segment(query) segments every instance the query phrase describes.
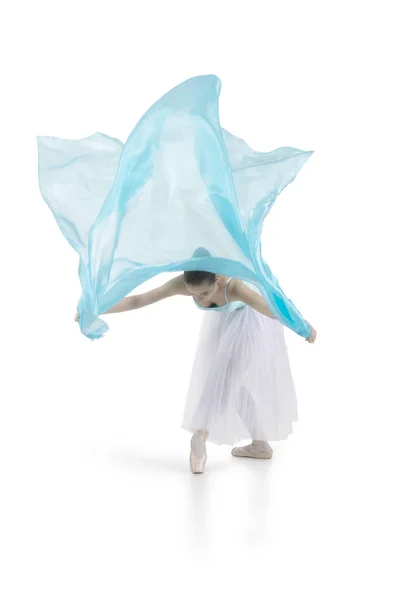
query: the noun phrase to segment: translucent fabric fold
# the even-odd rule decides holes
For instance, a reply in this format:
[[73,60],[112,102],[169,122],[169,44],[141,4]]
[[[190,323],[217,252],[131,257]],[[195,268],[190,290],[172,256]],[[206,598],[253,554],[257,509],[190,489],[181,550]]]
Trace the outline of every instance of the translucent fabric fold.
[[[49,136],[37,136],[39,186],[41,194],[51,210],[63,235],[79,255],[79,275],[82,291],[77,307],[81,332],[91,339],[102,337],[109,327],[99,316],[142,283],[163,272],[201,270],[237,278],[254,283],[279,321],[302,337],[310,336],[310,327],[289,298],[283,292],[262,255],[261,236],[263,222],[280,192],[292,181],[313,152],[285,146],[268,153],[254,151],[243,141],[220,127],[218,104],[221,85],[215,74],[191,78],[169,91],[146,112],[132,131],[125,143],[99,132],[79,140],[65,139]],[[195,251],[199,248],[207,250],[201,255]]]

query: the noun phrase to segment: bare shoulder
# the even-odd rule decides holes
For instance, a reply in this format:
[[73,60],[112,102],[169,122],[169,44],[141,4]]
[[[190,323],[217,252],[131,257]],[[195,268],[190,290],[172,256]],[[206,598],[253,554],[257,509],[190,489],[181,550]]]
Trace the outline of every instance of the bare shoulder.
[[271,318],[276,318],[273,314],[263,297],[257,292],[246,285],[243,281],[237,279],[235,280],[231,280],[229,284],[230,288],[230,292],[228,294],[229,300],[234,301],[241,301],[250,306],[260,313]]
[[165,286],[168,290],[170,295],[178,295],[191,296],[191,295],[186,288],[184,280],[184,275],[182,274],[177,276],[166,282]]
[[141,308],[177,295],[189,295],[184,284],[183,275],[175,277],[158,287],[144,293],[134,296],[134,308]]
[[230,301],[245,301],[252,296],[255,292],[245,285],[243,281],[233,278],[229,283],[227,289],[227,294]]

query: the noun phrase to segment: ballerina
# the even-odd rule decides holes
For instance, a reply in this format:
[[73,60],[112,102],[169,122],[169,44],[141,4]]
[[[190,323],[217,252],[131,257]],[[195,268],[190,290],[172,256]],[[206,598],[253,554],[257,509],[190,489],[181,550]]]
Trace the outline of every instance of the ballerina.
[[[251,436],[252,442],[245,446],[232,448],[232,456],[268,459],[273,455],[269,441],[284,440],[292,431],[292,423],[297,420],[297,400],[289,362],[283,327],[253,285],[238,279],[200,271],[188,271],[145,293],[126,297],[105,312],[107,314],[139,309],[176,295],[192,297],[198,309],[205,311],[191,376],[182,423],[182,428],[192,433],[189,459],[191,471],[196,474],[203,473],[207,459],[206,442],[232,445]],[[310,334],[306,341],[315,343],[317,331],[310,325]],[[203,256],[203,248],[196,252]],[[76,312],[75,321],[79,318]]]
[[[221,127],[219,120],[220,81],[214,74],[192,78],[171,89],[142,116],[125,143],[98,132],[86,138],[74,140],[38,135],[39,189],[52,212],[62,233],[79,255],[79,274],[82,292],[77,308],[80,331],[91,340],[102,338],[109,327],[98,315],[141,307],[173,294],[192,295],[198,308],[206,311],[198,346],[182,425],[192,433],[190,466],[194,472],[202,472],[206,461],[205,442],[233,444],[252,436],[252,445],[233,449],[233,456],[270,457],[269,440],[285,439],[291,433],[296,414],[296,401],[283,333],[283,325],[312,343],[317,334],[285,294],[262,255],[261,238],[263,223],[280,192],[293,181],[313,152],[284,146],[270,152],[258,152]],[[164,286],[145,294],[127,296],[138,286],[161,273],[184,272]]]

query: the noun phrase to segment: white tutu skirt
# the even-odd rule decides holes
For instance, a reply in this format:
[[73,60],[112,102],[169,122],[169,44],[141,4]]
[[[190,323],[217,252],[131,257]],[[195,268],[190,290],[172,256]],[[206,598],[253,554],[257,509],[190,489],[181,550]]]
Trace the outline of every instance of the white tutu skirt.
[[261,314],[248,305],[229,313],[208,311],[203,316],[181,428],[193,433],[199,429],[209,430],[208,440],[218,445],[225,444],[231,445],[246,439],[274,441],[286,439],[293,430],[292,423],[298,420],[296,394],[291,372],[283,325],[278,321]]

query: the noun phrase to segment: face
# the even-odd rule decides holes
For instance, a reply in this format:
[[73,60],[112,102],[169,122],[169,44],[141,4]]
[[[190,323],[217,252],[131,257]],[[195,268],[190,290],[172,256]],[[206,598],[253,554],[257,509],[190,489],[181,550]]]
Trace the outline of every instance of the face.
[[215,282],[213,285],[207,282],[197,285],[185,284],[187,289],[194,297],[199,303],[202,301],[206,302],[211,300],[211,299],[218,290],[219,288],[219,281],[217,276]]

